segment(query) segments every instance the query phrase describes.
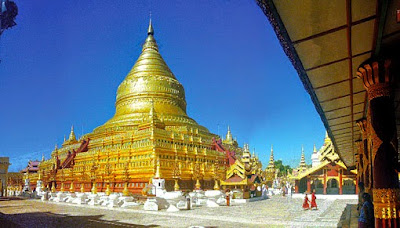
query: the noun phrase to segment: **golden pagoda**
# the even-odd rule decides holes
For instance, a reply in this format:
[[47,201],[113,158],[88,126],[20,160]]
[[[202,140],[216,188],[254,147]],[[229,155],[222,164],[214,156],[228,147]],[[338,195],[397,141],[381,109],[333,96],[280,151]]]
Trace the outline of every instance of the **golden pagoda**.
[[273,170],[273,171],[275,170],[274,157],[273,151],[273,147],[271,144],[271,151],[269,163],[266,169],[269,170]]
[[301,158],[299,166],[299,172],[302,172],[306,170],[307,169],[307,165],[305,161],[304,148],[302,144],[302,149]]
[[147,33],[147,37],[143,45],[142,52],[133,67],[118,88],[116,98],[116,110],[114,116],[104,124],[77,140],[72,126],[68,140],[64,141],[61,148],[56,148],[52,153],[50,159],[42,162],[39,167],[45,183],[54,184],[57,190],[63,187],[72,191],[112,192],[139,193],[149,182],[154,177],[166,179],[165,185],[168,192],[177,189],[194,189],[197,181],[197,187],[204,189],[213,189],[216,177],[225,178],[225,169],[226,155],[224,151],[217,151],[213,145],[217,140],[218,136],[210,132],[187,115],[184,89],[167,65],[159,52],[157,43],[154,37],[154,31],[151,21]]
[[275,173],[276,171],[274,161],[273,147],[271,144],[271,151],[269,163],[265,170],[265,180],[267,185],[271,187],[272,185],[272,183],[275,178]]

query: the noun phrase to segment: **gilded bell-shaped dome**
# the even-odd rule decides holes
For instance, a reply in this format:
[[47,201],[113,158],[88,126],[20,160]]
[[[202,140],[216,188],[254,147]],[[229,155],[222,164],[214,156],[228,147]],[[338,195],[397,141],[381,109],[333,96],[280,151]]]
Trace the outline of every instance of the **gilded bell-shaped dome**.
[[116,101],[116,111],[114,117],[96,130],[120,126],[134,126],[139,124],[148,117],[150,109],[153,107],[159,118],[164,122],[166,126],[171,125],[175,126],[184,125],[197,128],[208,132],[207,129],[197,124],[194,120],[187,116],[186,111],[186,107],[185,92],[183,87],[176,78],[169,68],[160,54],[158,48],[154,35],[154,30],[151,21],[148,30],[148,35],[143,46],[141,54],[132,68],[122,83],[118,86]]

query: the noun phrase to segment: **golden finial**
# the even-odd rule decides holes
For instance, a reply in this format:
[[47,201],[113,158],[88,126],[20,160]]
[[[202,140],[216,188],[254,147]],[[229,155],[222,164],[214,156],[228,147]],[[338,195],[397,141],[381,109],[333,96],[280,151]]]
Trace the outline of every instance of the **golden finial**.
[[150,17],[150,20],[147,34],[150,35],[154,35],[154,30],[152,25],[152,21]]
[[331,140],[326,130],[324,142],[325,145],[331,142]]
[[156,178],[160,178],[161,174],[160,176],[160,162],[158,158],[157,161],[157,165],[156,163],[157,168],[156,166],[156,172],[154,177]]
[[313,153],[317,153],[317,151],[315,143],[314,144]]
[[74,127],[72,124],[71,129],[71,130],[68,141],[76,141],[76,137],[74,131]]
[[226,140],[230,142],[232,141],[232,136],[229,124],[228,127],[228,132],[227,130]]

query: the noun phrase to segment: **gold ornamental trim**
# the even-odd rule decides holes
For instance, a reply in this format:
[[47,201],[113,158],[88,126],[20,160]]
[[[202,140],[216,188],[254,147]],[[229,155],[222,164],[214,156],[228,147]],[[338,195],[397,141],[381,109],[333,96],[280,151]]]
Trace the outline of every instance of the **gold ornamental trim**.
[[362,79],[364,87],[368,93],[368,99],[371,100],[379,97],[386,96],[390,96],[392,88],[390,86],[393,82],[394,78],[391,73],[390,75],[391,60],[387,59],[383,61],[375,61],[361,65],[358,69],[357,74],[358,78]]
[[375,217],[381,219],[385,219],[400,218],[400,189],[396,188],[397,189],[372,189],[373,193],[374,213]]
[[390,96],[392,88],[391,87],[389,83],[378,83],[380,84],[376,84],[370,85],[370,87],[368,89],[368,98],[370,101],[376,98],[386,96]]
[[[356,123],[358,126],[361,132],[362,138],[363,140],[367,139],[368,131],[368,123],[366,118],[363,118],[358,120],[357,119]],[[363,147],[363,143],[361,140],[360,145],[361,146]]]

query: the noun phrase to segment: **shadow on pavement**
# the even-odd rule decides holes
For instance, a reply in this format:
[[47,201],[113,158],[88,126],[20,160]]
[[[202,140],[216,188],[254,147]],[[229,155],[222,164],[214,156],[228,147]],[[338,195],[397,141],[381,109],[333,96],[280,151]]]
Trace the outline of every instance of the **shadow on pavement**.
[[20,197],[0,197],[0,201],[4,201],[17,200],[23,200],[26,198]]
[[36,227],[57,227],[55,228],[72,227],[76,228],[81,227],[94,227],[98,228],[107,227],[126,227],[135,228],[156,227],[160,227],[157,225],[139,225],[135,224],[123,223],[115,221],[102,220],[103,215],[83,216],[72,216],[61,214],[56,214],[49,212],[37,212],[33,213],[7,214],[0,213],[0,227],[9,228]]
[[339,221],[338,227],[343,228],[357,228],[358,226],[358,216],[357,205],[355,204],[347,204],[341,216],[340,223]]

